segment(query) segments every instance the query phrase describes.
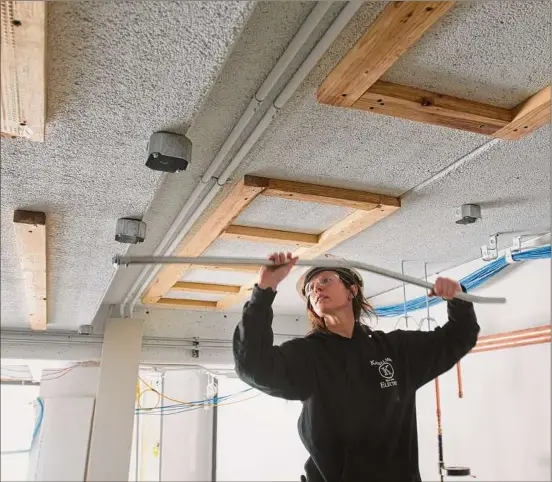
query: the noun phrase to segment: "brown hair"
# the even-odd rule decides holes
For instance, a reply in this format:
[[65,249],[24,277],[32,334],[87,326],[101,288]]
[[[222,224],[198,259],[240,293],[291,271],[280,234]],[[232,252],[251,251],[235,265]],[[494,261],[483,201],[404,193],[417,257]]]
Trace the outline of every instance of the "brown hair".
[[[370,318],[374,317],[378,318],[375,310],[365,297],[362,291],[362,287],[357,283],[351,283],[344,279],[340,275],[340,280],[350,292],[353,285],[357,287],[357,293],[352,300],[353,313],[355,322],[359,322],[363,314]],[[328,332],[323,318],[318,316],[311,305],[310,298],[307,298],[307,314],[311,324],[312,332]]]

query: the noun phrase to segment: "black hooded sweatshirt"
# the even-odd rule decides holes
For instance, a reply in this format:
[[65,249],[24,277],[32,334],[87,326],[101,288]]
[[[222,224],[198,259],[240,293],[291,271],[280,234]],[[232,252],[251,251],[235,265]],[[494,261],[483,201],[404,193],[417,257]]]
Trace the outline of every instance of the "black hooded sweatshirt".
[[276,293],[270,289],[263,290],[255,286],[250,300],[245,304],[241,321],[234,332],[233,345],[236,372],[244,382],[272,396],[302,401],[303,407],[298,423],[300,437],[310,456],[305,465],[308,482],[413,482],[421,480],[419,472],[415,394],[418,388],[450,369],[475,346],[479,329],[472,303],[455,299],[448,302],[448,323],[430,332],[396,330],[389,333],[374,331],[357,321],[351,339],[332,333],[317,332],[274,346],[272,326],[273,312],[271,306]]

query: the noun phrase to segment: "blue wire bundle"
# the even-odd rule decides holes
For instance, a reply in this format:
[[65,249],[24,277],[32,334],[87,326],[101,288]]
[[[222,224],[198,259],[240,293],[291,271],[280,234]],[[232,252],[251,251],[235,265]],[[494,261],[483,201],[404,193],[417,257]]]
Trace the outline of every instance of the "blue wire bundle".
[[250,391],[253,388],[249,388],[239,392],[223,396],[215,396],[211,398],[203,400],[189,402],[180,404],[166,405],[153,408],[139,408],[135,409],[135,414],[156,415],[167,415],[196,410],[203,407],[215,405],[223,401],[231,399]]
[[[489,263],[459,281],[469,291],[475,289],[500,272],[509,265],[504,256]],[[376,307],[375,310],[378,316],[383,317],[394,317],[404,315],[405,309],[409,312],[419,310],[426,307],[426,297],[422,296],[408,301],[405,303]],[[513,261],[522,261],[551,258],[551,246],[548,245],[539,247],[532,248],[512,254]],[[429,299],[429,307],[434,306],[444,301],[440,298],[435,297]]]

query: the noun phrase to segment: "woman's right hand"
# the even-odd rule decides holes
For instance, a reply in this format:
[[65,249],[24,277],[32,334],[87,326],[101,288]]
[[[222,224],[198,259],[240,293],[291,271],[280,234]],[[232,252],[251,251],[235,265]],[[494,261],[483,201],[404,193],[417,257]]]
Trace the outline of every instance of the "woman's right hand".
[[273,266],[262,266],[259,274],[257,284],[262,289],[270,288],[274,291],[276,291],[277,287],[282,280],[288,275],[298,259],[298,257],[294,257],[290,252],[286,253],[272,253],[268,258],[270,260],[274,263]]

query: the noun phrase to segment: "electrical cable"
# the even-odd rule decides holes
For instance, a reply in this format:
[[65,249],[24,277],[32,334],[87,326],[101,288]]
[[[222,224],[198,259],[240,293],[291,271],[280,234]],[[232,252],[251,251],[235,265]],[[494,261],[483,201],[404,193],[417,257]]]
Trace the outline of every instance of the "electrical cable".
[[[510,266],[504,255],[489,263],[458,281],[469,291],[477,288],[509,266]],[[380,317],[395,317],[403,315],[405,309],[409,311],[415,311],[442,303],[444,300],[437,297],[430,298],[428,303],[426,296],[421,296],[402,303],[391,305],[375,307],[376,314]],[[546,259],[551,258],[551,246],[547,245],[512,253],[512,258],[514,262],[531,260]]]

